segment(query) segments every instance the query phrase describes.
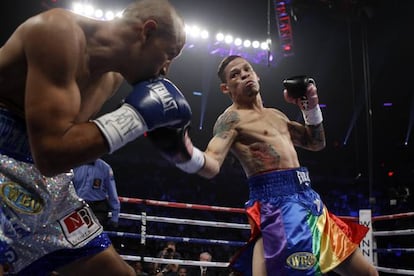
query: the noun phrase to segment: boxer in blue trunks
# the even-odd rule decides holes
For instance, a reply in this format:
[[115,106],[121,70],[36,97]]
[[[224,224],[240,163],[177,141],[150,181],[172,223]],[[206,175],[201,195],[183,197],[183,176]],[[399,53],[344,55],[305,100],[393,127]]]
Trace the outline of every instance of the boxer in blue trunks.
[[[134,271],[115,250],[90,208],[81,198],[77,197],[72,182],[72,168],[93,161],[105,154],[113,152],[139,137],[145,132],[162,126],[187,124],[191,117],[191,110],[181,92],[168,80],[161,77],[166,74],[172,61],[180,54],[185,42],[184,22],[167,0],[140,0],[131,2],[123,12],[123,16],[109,21],[96,20],[75,14],[67,10],[55,8],[31,17],[20,25],[0,49],[0,275],[48,275],[52,273],[62,275],[135,275]],[[119,108],[100,116],[96,115],[107,100],[114,95],[123,81],[127,81],[133,89]]]
[[[295,146],[314,151],[322,150],[325,146],[325,137],[322,114],[318,102],[317,90],[314,82],[308,82],[304,88],[306,97],[302,98],[293,97],[284,91],[285,100],[299,106],[302,110],[305,124],[289,120],[287,116],[277,109],[264,107],[260,93],[259,78],[249,62],[240,56],[233,55],[223,59],[219,66],[218,75],[221,81],[220,90],[231,98],[232,104],[218,118],[214,127],[214,135],[204,152],[193,146],[186,128],[176,130],[169,128],[158,129],[148,135],[164,156],[175,163],[177,167],[188,173],[196,173],[207,178],[212,178],[218,174],[225,158],[230,151],[234,154],[241,164],[248,179],[250,195],[246,206],[246,210],[251,228],[251,236],[246,246],[241,249],[231,263],[233,268],[244,276],[303,275],[320,275],[332,270],[342,275],[379,275],[374,267],[359,251],[358,246],[368,229],[364,226],[339,219],[328,211],[317,193],[312,189],[309,173],[306,168],[300,165]],[[165,145],[160,138],[160,132],[171,141],[182,141],[182,146]]]

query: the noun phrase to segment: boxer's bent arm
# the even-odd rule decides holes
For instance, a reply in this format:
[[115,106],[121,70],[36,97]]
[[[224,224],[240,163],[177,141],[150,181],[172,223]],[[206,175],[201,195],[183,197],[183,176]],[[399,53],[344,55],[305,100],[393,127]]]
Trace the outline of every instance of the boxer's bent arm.
[[79,34],[75,27],[65,21],[59,22],[55,25],[68,23],[63,28],[65,32],[57,26],[51,30],[49,24],[37,24],[26,31],[23,40],[28,65],[25,96],[25,114],[30,144],[33,157],[38,168],[44,175],[49,176],[64,172],[84,162],[93,160],[109,151],[106,142],[96,125],[92,122],[80,123],[81,119],[77,117],[81,107],[81,96],[76,81],[76,76],[78,68],[78,60],[83,53],[78,38]]
[[324,128],[322,123],[315,125],[303,125],[297,122],[289,121],[288,123],[288,127],[291,137],[293,144],[296,146],[313,151],[317,151],[321,150],[325,147],[326,143]]
[[238,113],[231,111],[226,113],[219,117],[215,124],[214,129],[214,137],[210,140],[204,153],[205,158],[205,162],[204,167],[197,173],[201,176],[208,178],[212,178],[218,174],[223,163],[235,140],[238,134],[234,127],[238,120]]
[[201,176],[210,179],[216,176],[220,171],[220,169],[224,161],[224,159],[228,152],[218,150],[223,148],[221,138],[213,137],[210,141],[204,153],[205,162],[203,168],[196,173]]

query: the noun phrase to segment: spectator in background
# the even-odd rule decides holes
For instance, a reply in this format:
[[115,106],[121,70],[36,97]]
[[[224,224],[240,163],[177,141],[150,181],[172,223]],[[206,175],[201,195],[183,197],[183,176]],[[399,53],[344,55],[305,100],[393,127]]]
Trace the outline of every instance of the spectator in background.
[[187,268],[185,267],[180,267],[178,270],[178,274],[176,275],[181,276],[186,276],[188,275],[187,270]]
[[[74,178],[73,182],[78,196],[85,200],[92,209],[94,213],[104,227],[105,228],[110,228],[117,227],[119,218],[120,208],[120,203],[118,197],[113,171],[110,165],[101,159],[98,159],[93,162],[74,168]],[[109,212],[113,215],[108,219]]]
[[[180,253],[176,251],[176,243],[172,241],[168,241],[165,248],[158,253],[157,256],[158,258],[169,259],[181,259],[181,255]],[[177,275],[178,270],[179,266],[178,264],[171,263],[169,264],[157,264],[157,269],[156,267],[157,274],[155,275],[159,276],[166,275],[170,276],[173,275]]]
[[135,273],[136,271],[136,276],[146,276],[150,275],[148,273],[144,271],[142,263],[139,261],[135,261],[137,262],[133,262],[131,265],[134,269]]
[[[214,267],[199,265],[201,266],[195,267],[193,267],[188,275],[191,276],[216,276],[223,275],[225,274],[220,274],[218,270]],[[199,257],[199,261],[206,262],[210,262],[212,261],[212,257],[211,253],[210,253],[206,251],[200,253]]]

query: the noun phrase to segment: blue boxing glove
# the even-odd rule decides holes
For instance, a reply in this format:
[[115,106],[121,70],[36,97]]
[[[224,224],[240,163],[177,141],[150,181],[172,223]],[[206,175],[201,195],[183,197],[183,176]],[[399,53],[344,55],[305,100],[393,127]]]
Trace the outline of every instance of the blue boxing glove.
[[164,77],[149,81],[141,82],[135,85],[133,90],[125,100],[125,103],[130,105],[137,110],[146,123],[148,131],[165,126],[185,126],[191,119],[191,109],[185,98],[176,86]]
[[164,78],[158,78],[134,84],[132,91],[125,100],[123,105],[115,111],[104,115],[93,121],[101,131],[108,142],[111,153],[140,136],[144,133],[160,127],[171,126],[175,126],[180,127],[186,125],[191,119],[191,108],[183,95],[177,87],[170,81]]

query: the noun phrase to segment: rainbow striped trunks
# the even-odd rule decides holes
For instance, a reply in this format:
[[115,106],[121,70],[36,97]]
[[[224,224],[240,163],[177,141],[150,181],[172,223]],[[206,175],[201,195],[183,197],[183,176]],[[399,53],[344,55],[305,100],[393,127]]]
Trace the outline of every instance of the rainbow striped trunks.
[[369,228],[354,222],[338,218],[327,210],[319,196],[311,187],[311,182],[307,168],[302,167],[294,169],[268,172],[248,178],[250,198],[245,207],[251,229],[250,240],[237,253],[230,264],[232,268],[246,276],[252,275],[253,246],[259,237],[263,238],[264,253],[267,275],[321,275],[335,268],[356,250]]

